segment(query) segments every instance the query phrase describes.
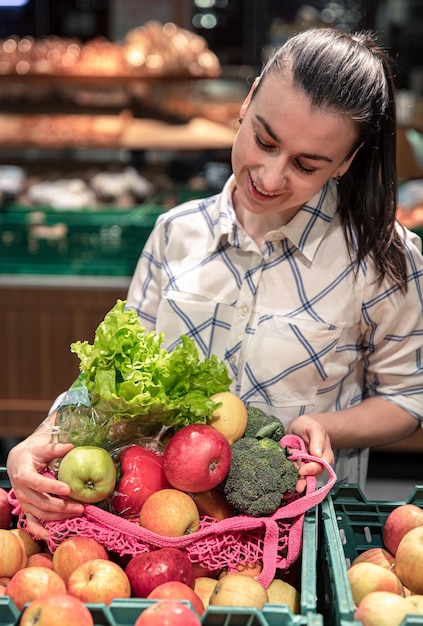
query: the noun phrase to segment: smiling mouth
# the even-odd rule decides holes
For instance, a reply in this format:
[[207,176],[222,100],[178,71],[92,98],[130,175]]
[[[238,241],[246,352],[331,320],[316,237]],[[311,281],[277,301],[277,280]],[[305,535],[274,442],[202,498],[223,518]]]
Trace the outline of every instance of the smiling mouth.
[[250,175],[250,177],[251,185],[256,192],[262,196],[269,198],[273,198],[278,196],[281,194],[275,194],[269,193],[261,189],[253,180]]

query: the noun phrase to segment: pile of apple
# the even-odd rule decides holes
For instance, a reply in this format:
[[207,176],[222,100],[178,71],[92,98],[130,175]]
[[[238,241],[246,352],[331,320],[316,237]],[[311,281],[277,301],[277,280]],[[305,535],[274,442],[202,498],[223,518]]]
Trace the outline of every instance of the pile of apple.
[[[183,551],[170,547],[125,557],[108,551],[93,537],[74,536],[66,539],[51,554],[43,542],[35,540],[22,528],[9,528],[12,520],[11,509],[5,490],[0,489],[1,512],[0,521],[4,528],[0,529],[0,595],[8,595],[22,613],[19,626],[56,626],[60,621],[68,626],[93,626],[93,618],[85,603],[101,603],[109,605],[113,599],[134,597],[156,600],[155,605],[143,610],[134,626],[151,626],[169,624],[189,626],[201,626],[199,618],[209,606],[240,606],[262,608],[267,602],[287,604],[293,612],[299,613],[299,592],[289,582],[275,578],[266,590],[257,579],[262,567],[260,563],[247,563],[230,574],[225,570],[211,572],[191,562]],[[180,600],[189,602],[190,606],[182,604]]]
[[[300,596],[296,587],[280,572],[266,589],[257,579],[262,570],[262,562],[246,563],[229,572],[226,568],[212,571],[191,562],[183,551],[172,547],[158,549],[132,556],[123,557],[109,551],[93,537],[75,536],[67,538],[51,554],[43,542],[36,541],[23,529],[13,529],[11,509],[6,491],[0,489],[0,593],[9,595],[20,611],[28,604],[21,617],[20,626],[50,626],[61,621],[69,626],[92,626],[92,616],[85,603],[111,603],[112,599],[133,597],[156,600],[155,604],[142,612],[135,626],[150,626],[168,623],[198,626],[200,617],[209,605],[254,607],[261,609],[268,602],[288,605],[293,613],[299,613]],[[164,450],[140,442],[123,447],[117,459],[104,449],[96,446],[76,446],[60,462],[57,477],[69,485],[71,498],[89,504],[109,504],[113,512],[138,523],[146,529],[163,536],[176,537],[195,532],[200,528],[200,516],[208,516],[220,520],[234,514],[216,487],[226,478],[231,462],[231,444],[234,440],[234,423],[223,416],[222,420],[215,420],[214,424],[191,424],[180,429],[170,438]],[[246,414],[236,423],[237,438],[243,435],[242,419],[246,423]],[[186,606],[180,600],[188,601],[193,610]]]
[[382,529],[383,546],[370,548],[359,554],[352,562],[348,570],[348,576],[356,609],[354,617],[366,626],[399,626],[406,616],[413,614],[423,615],[423,509],[411,503],[397,505],[389,514]]

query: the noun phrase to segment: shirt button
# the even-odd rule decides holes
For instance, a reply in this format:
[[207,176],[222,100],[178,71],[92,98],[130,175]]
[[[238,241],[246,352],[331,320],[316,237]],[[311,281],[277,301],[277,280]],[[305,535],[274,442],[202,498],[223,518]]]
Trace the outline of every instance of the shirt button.
[[231,365],[236,365],[237,360],[236,355],[235,357],[234,355],[230,357],[229,361]]
[[244,316],[248,315],[249,311],[249,307],[247,305],[243,305],[240,309],[241,314]]

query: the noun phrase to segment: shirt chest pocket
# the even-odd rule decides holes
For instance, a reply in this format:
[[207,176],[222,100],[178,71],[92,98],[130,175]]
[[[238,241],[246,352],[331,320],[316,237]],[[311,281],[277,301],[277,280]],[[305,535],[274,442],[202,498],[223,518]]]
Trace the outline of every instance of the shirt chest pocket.
[[249,377],[253,383],[252,390],[253,396],[274,406],[296,406],[314,403],[314,399],[318,390],[331,384],[329,380],[328,365],[334,357],[341,333],[341,329],[332,325],[314,321],[271,317],[266,317],[259,321],[246,358],[245,367]]

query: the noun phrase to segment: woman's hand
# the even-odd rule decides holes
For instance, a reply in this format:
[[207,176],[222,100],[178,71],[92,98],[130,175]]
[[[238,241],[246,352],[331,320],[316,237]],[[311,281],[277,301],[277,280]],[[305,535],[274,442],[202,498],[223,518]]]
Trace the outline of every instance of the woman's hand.
[[[334,454],[329,437],[324,427],[316,420],[312,416],[304,415],[297,418],[291,422],[287,428],[287,434],[297,435],[303,440],[309,454],[316,457],[324,459],[329,465],[333,465],[335,459]],[[306,486],[306,476],[318,476],[324,472],[324,468],[322,464],[311,461],[302,465],[299,470],[299,479],[297,483],[297,492],[302,493]]]
[[29,532],[39,539],[47,539],[48,533],[38,520],[52,521],[81,515],[84,509],[83,504],[64,499],[70,494],[70,489],[67,484],[42,474],[42,473],[54,459],[61,458],[73,448],[72,444],[49,443],[50,437],[44,434],[34,433],[10,450],[7,461],[7,470],[14,493],[27,519],[27,527]]

